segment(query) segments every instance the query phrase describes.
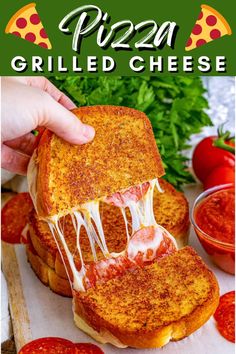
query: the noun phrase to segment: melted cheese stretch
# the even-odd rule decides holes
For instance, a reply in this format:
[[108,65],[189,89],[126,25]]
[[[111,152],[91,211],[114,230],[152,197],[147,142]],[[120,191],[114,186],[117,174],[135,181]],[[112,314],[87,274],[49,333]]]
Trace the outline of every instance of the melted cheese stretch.
[[[95,201],[87,203],[81,206],[80,210],[74,211],[71,215],[73,224],[76,234],[76,245],[80,259],[81,264],[81,268],[79,271],[76,267],[72,253],[71,253],[65,240],[64,234],[60,227],[59,216],[53,216],[49,222],[49,226],[58,248],[65,267],[67,271],[68,278],[70,279],[66,264],[59,243],[61,244],[63,248],[73,276],[73,289],[77,291],[85,291],[84,285],[83,281],[86,275],[86,268],[84,262],[80,244],[80,232],[81,226],[84,226],[89,240],[94,261],[97,261],[96,244],[100,248],[105,258],[117,257],[124,254],[127,248],[128,250],[128,255],[132,260],[138,252],[142,252],[145,254],[148,248],[157,250],[163,238],[163,233],[169,237],[177,248],[175,239],[163,228],[155,222],[153,207],[153,195],[155,186],[158,188],[159,192],[163,192],[160,187],[157,179],[150,181],[150,185],[145,195],[137,202],[130,199],[125,201],[124,206],[120,207],[125,223],[127,236],[127,247],[121,253],[110,253],[107,247],[99,210],[99,201]],[[130,242],[132,235],[143,227],[147,227],[150,226],[155,226],[155,237],[152,241],[147,243],[137,242]],[[132,222],[132,231],[130,236],[128,226],[128,222],[126,214],[126,207],[130,211]]]

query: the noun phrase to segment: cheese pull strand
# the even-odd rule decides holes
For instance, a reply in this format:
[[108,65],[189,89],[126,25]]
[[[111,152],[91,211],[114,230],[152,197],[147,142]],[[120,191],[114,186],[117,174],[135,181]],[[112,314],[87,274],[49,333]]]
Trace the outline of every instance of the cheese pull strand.
[[[87,221],[89,227],[97,239],[97,242],[103,253],[106,258],[109,257],[109,252],[106,243],[106,241],[101,220],[99,209],[99,201],[90,202],[83,205],[84,215],[84,216]],[[96,228],[98,232],[98,237],[96,231],[93,226],[91,220],[93,220],[95,224]]]
[[[72,221],[74,228],[76,231],[76,246],[79,254],[81,265],[81,269],[84,273],[85,271],[85,267],[84,263],[81,249],[80,244],[80,233],[81,227],[83,224],[83,220],[81,214],[78,212],[74,212],[74,214],[71,214]],[[93,244],[91,244],[91,248],[94,256],[96,255],[96,252],[94,250]]]
[[[69,249],[59,223],[59,216],[54,216],[49,222],[49,226],[58,248],[69,279],[68,263],[73,276],[73,284],[71,284],[74,290],[79,291],[85,291],[85,284],[89,281],[86,277],[86,273],[89,266],[84,263],[83,254],[81,248],[80,232],[82,225],[85,229],[88,237],[92,255],[95,263],[106,273],[105,264],[113,265],[114,259],[124,257],[133,264],[133,260],[140,254],[144,255],[143,262],[155,259],[155,255],[158,253],[158,249],[165,240],[166,237],[172,241],[173,249],[177,249],[177,245],[175,239],[161,226],[156,223],[153,208],[153,199],[154,189],[156,186],[159,192],[163,192],[156,178],[139,186],[133,187],[129,190],[114,195],[115,197],[104,198],[103,201],[116,205],[117,202],[123,216],[125,224],[127,239],[127,243],[125,249],[119,253],[114,252],[110,253],[107,246],[100,215],[99,208],[99,201],[93,201],[85,204],[71,214],[72,222],[76,236],[76,246],[79,255],[81,266],[80,270],[77,269],[73,256]],[[108,263],[99,261],[97,255],[97,245],[100,249],[105,259],[107,259]],[[129,230],[129,224],[126,213],[128,209],[131,215],[132,230],[130,234]],[[62,246],[67,259],[67,263],[59,246]],[[146,254],[149,249],[152,253],[152,258]],[[153,231],[150,239],[150,230]],[[141,235],[148,236],[142,239]],[[59,243],[57,237],[60,239],[60,245]]]
[[[147,191],[140,200],[136,201],[131,199],[125,201],[124,206],[120,207],[123,216],[125,221],[127,237],[128,241],[133,234],[144,226],[157,225],[154,215],[153,208],[153,200],[154,188],[156,184],[156,180],[150,181],[150,185]],[[128,225],[125,208],[126,208],[130,211],[132,223],[132,232],[130,236],[128,230]]]
[[[49,222],[49,227],[56,243],[66,271],[68,279],[69,279],[71,287],[77,291],[85,291],[85,289],[83,283],[83,279],[85,274],[85,270],[81,268],[81,271],[78,271],[75,265],[73,257],[68,247],[63,234],[60,229],[58,223],[58,218],[54,217],[53,217],[51,222]],[[65,260],[61,249],[57,239],[56,234],[57,234],[59,238],[64,250],[66,254],[66,257],[70,267],[73,277],[73,282],[72,284],[71,280],[67,265]]]

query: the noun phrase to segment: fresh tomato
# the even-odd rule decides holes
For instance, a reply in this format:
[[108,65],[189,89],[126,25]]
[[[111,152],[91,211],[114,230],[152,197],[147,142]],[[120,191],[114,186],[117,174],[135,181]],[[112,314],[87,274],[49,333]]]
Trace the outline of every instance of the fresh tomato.
[[204,181],[204,190],[208,189],[215,186],[223,184],[234,183],[235,179],[235,171],[233,167],[230,167],[222,165],[213,169]]
[[[206,178],[211,172],[214,169],[219,166],[225,166],[229,167],[234,168],[235,164],[235,157],[233,152],[234,146],[233,140],[224,140],[222,143],[222,138],[215,136],[209,136],[211,137],[204,138],[196,147],[193,153],[192,164],[195,173],[201,182],[204,182]],[[229,148],[230,151],[226,150]]]

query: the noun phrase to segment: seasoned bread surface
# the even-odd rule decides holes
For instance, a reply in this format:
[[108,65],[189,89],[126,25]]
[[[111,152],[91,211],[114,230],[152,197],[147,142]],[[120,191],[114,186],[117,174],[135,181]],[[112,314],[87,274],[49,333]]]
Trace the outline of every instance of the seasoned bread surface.
[[189,335],[205,323],[214,312],[218,304],[219,296],[218,284],[213,274],[205,265],[201,259],[192,248],[186,247],[158,262],[134,271],[128,271],[120,277],[106,282],[88,290],[88,292],[74,293],[74,307],[76,315],[86,321],[95,331],[99,332],[105,329],[117,338],[124,345],[140,348],[160,347],[172,340],[179,340]]
[[94,140],[88,144],[80,145],[71,145],[47,130],[42,137],[35,161],[38,170],[37,175],[37,183],[35,201],[36,208],[40,217],[49,217],[57,214],[66,215],[73,209],[84,203],[103,197],[109,196],[114,193],[153,179],[162,176],[164,172],[161,160],[155,141],[150,121],[144,113],[130,108],[111,106],[80,107],[72,111],[82,122],[94,126],[96,133]]

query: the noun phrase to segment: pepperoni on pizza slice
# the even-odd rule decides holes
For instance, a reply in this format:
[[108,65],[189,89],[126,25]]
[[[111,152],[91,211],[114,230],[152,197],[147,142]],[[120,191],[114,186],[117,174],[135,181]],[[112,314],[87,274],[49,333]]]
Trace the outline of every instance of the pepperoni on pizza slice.
[[7,25],[5,29],[5,33],[9,33],[31,42],[42,47],[47,49],[51,49],[52,47],[42,23],[35,7],[37,5],[34,3],[30,3],[19,10],[12,16]]
[[195,24],[193,28],[190,36],[186,44],[185,51],[189,51],[212,41],[225,35],[231,35],[232,33],[231,29],[228,23],[222,15],[213,8],[207,5],[201,5],[201,11]]

